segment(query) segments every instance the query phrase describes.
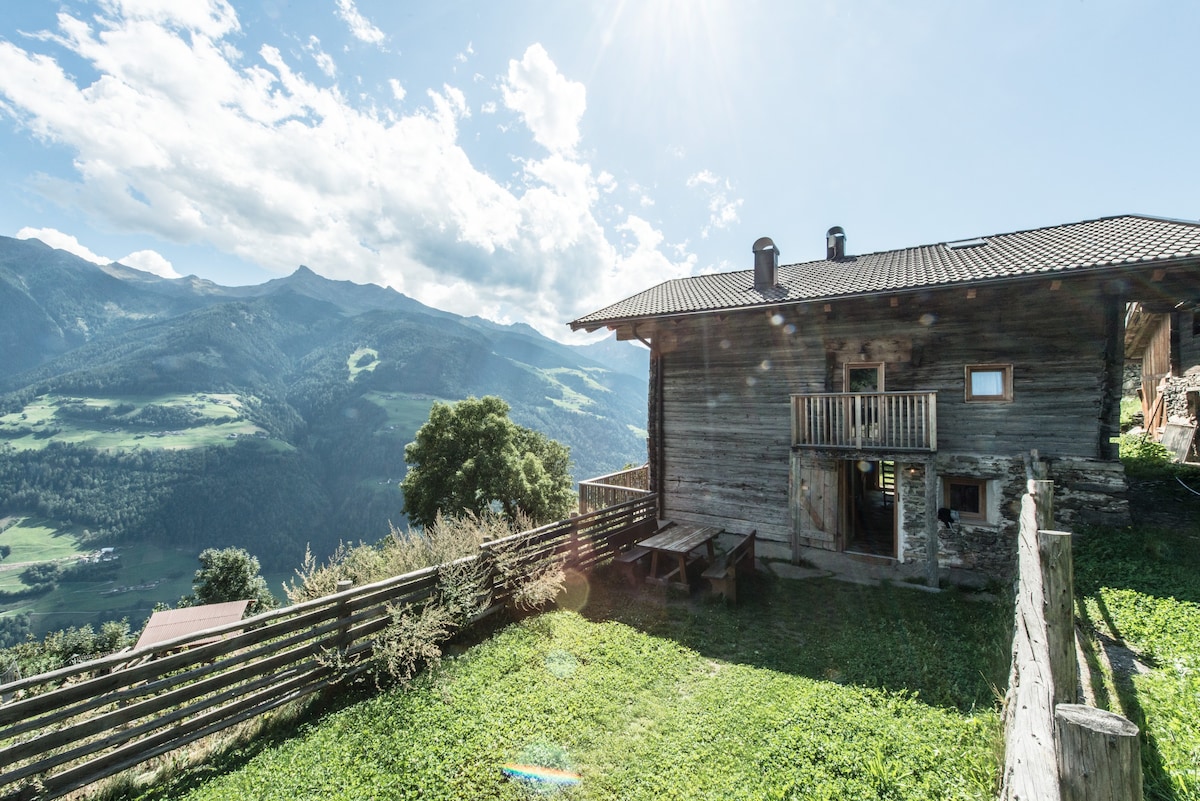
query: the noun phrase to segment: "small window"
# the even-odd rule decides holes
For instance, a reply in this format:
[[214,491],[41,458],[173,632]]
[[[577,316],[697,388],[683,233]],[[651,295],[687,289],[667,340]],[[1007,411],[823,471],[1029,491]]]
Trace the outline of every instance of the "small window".
[[1013,400],[1012,377],[1012,365],[967,365],[965,369],[965,400],[969,402],[1005,402]]
[[969,521],[987,521],[987,481],[979,479],[948,477],[944,479],[943,490],[944,495],[943,502],[948,508],[957,512],[960,520]]

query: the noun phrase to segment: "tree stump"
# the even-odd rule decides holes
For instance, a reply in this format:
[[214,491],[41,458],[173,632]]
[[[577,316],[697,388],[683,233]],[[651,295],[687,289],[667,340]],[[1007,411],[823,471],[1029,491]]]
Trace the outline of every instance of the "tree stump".
[[1143,798],[1139,731],[1136,725],[1122,716],[1093,707],[1073,704],[1059,704],[1054,711],[1062,801],[1139,801]]

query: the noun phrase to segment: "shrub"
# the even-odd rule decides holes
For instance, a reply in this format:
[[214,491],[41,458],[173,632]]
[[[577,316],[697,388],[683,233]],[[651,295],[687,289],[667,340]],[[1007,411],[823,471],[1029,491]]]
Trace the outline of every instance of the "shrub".
[[1163,445],[1150,439],[1147,435],[1137,435],[1123,434],[1119,439],[1119,455],[1128,476],[1141,479],[1168,478],[1177,474],[1177,465],[1172,461],[1170,453]]
[[[367,666],[379,684],[386,680],[409,681],[422,666],[440,660],[441,644],[483,612],[492,602],[493,581],[507,590],[515,607],[524,610],[540,608],[558,596],[566,579],[561,558],[533,547],[530,537],[513,531],[528,524],[522,519],[510,522],[496,513],[468,514],[455,518],[440,515],[424,532],[401,532],[393,528],[389,536],[376,545],[341,546],[326,565],[318,567],[310,552],[286,593],[294,604],[333,593],[339,580],[348,579],[359,586],[438,565],[437,586],[430,600],[419,605],[405,604],[390,609],[391,623],[377,638]],[[343,657],[341,653],[326,653],[325,660],[340,670]],[[502,542],[481,553],[481,545],[498,540]]]

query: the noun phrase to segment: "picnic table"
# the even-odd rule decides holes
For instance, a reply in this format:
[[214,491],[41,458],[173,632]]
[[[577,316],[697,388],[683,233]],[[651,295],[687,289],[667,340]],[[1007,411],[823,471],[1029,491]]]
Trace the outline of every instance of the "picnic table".
[[[649,582],[677,587],[686,591],[690,588],[687,579],[688,558],[691,552],[703,545],[707,546],[708,559],[710,563],[715,559],[714,539],[722,530],[717,527],[706,527],[674,524],[637,543],[638,547],[644,548],[650,552],[651,562],[649,573],[645,579]],[[659,574],[660,561],[664,562],[665,573]]]

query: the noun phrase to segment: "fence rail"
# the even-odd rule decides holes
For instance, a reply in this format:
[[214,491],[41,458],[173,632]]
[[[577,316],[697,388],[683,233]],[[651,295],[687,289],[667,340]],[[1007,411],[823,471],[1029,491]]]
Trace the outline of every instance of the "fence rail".
[[650,494],[649,485],[649,468],[647,464],[579,482],[579,515],[645,497]]
[[[128,652],[119,653],[6,684],[1,688],[9,701],[0,707],[0,799],[52,799],[319,690],[362,669],[360,657],[370,652],[374,637],[390,623],[393,608],[425,603],[434,595],[443,566],[431,567]],[[656,505],[648,496],[484,544],[480,552],[454,564],[482,560],[491,577],[486,592],[493,609],[510,599],[510,580],[494,567],[498,554],[519,543],[523,559],[560,555],[568,565],[585,571],[654,529]],[[339,651],[348,669],[335,673],[321,653]]]
[[794,446],[804,447],[863,450],[876,449],[895,451],[936,451],[936,392],[890,392],[886,393],[829,393],[792,395],[792,441]]
[[1015,611],[1012,663],[1004,714],[1005,755],[999,799],[1003,801],[1139,801],[1143,797],[1138,727],[1123,717],[1097,708],[1075,704],[1078,680],[1073,607],[1073,575],[1070,534],[1051,530],[1053,482],[1030,479],[1028,492],[1022,500],[1018,542],[1018,587]]

